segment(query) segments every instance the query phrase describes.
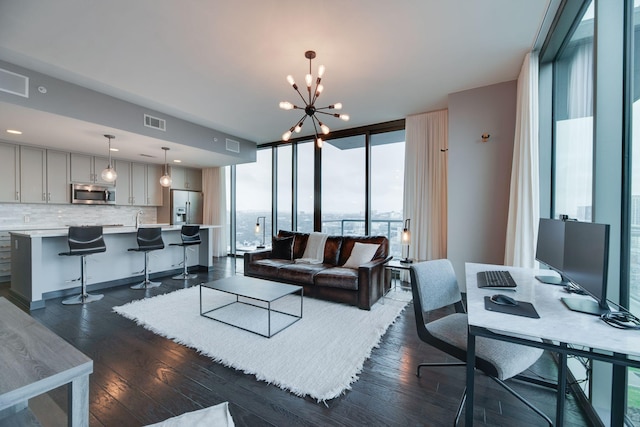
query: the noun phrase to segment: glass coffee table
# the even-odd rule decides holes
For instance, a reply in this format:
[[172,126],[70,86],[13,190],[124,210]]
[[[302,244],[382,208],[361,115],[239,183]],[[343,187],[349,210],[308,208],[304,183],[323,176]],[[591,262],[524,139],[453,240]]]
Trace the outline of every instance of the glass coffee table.
[[[269,338],[301,319],[303,312],[303,287],[275,282],[261,279],[238,275],[227,278],[200,284],[200,315],[259,335]],[[203,309],[203,305],[210,305],[211,296],[205,295],[203,300],[203,291],[208,294],[210,290],[221,292],[228,295],[216,299],[214,308]],[[297,302],[295,303],[285,297],[299,293],[299,309]]]

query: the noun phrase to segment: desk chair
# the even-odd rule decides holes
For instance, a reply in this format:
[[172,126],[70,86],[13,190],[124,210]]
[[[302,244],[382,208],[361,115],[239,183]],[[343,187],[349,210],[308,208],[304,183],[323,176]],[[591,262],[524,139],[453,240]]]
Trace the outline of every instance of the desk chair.
[[146,289],[160,286],[161,282],[154,282],[149,280],[148,261],[149,263],[149,252],[164,249],[165,246],[162,237],[162,232],[160,227],[147,227],[143,228],[138,228],[137,233],[137,240],[138,248],[129,248],[128,251],[144,252],[145,256],[144,281],[138,284],[131,286],[131,289]]
[[105,252],[106,248],[103,237],[103,230],[102,226],[85,226],[81,227],[73,226],[68,229],[68,238],[69,252],[63,252],[58,254],[61,256],[80,256],[81,260],[81,294],[77,296],[63,300],[62,304],[68,305],[90,303],[102,299],[104,295],[96,295],[88,294],[86,290],[86,256],[97,253]]
[[[411,283],[417,330],[420,339],[425,342],[459,360],[461,362],[447,363],[420,363],[417,368],[418,378],[422,367],[466,366],[467,354],[466,348],[468,328],[467,315],[462,302],[460,292],[454,270],[449,260],[444,259],[417,263],[410,267]],[[476,341],[476,367],[543,418],[553,427],[552,422],[546,415],[503,382],[511,377],[527,380],[518,374],[529,368],[544,352],[540,349],[486,338],[478,337]],[[436,320],[427,323],[423,314],[450,305],[454,306],[456,312]],[[466,387],[456,414],[454,425],[457,425],[466,399]]]
[[181,229],[181,243],[171,243],[170,246],[183,246],[183,273],[173,277],[171,279],[182,280],[197,278],[197,274],[189,274],[187,264],[187,247],[201,244],[200,233],[200,229],[199,225],[183,225]]

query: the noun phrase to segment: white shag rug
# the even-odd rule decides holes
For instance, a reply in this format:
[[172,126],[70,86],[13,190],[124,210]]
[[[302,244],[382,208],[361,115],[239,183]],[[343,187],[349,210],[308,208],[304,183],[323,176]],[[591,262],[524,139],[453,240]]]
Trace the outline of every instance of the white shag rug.
[[[340,395],[355,382],[373,348],[377,347],[386,330],[395,320],[411,299],[411,292],[391,291],[388,298],[383,298],[369,311],[346,305],[305,297],[302,319],[270,338],[266,338],[219,322],[200,315],[199,286],[133,302],[112,309],[118,314],[133,320],[147,329],[183,345],[190,347],[222,364],[255,376],[257,380],[273,384],[298,396],[309,396],[319,401],[330,400]],[[236,298],[210,289],[203,289],[203,305],[205,309],[219,306]],[[290,295],[278,301],[275,308],[295,314],[299,314],[300,296]],[[242,320],[253,324],[265,322],[265,316],[249,318],[242,304],[234,304],[242,313]]]

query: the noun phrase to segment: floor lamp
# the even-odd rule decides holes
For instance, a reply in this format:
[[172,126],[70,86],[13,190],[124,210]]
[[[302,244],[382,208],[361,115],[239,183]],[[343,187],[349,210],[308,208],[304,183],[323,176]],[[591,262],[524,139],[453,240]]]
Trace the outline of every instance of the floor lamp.
[[400,260],[401,263],[411,263],[414,261],[409,258],[409,250],[411,241],[410,224],[410,219],[406,219],[405,221],[403,230],[401,234],[401,243],[403,246],[406,245],[407,251],[406,257]]
[[260,233],[260,219],[264,220],[263,221],[263,233],[262,240],[261,244],[257,246],[257,249],[261,249],[265,248],[266,228],[266,217],[264,216],[261,216],[257,217],[255,232],[258,234]]

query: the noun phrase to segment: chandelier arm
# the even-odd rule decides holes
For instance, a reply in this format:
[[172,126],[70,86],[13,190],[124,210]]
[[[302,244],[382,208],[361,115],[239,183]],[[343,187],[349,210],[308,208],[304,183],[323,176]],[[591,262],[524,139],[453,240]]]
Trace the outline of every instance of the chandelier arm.
[[306,106],[307,102],[301,93],[298,88],[295,88],[293,89],[297,92],[301,99],[305,104]]
[[316,109],[315,113],[326,114],[324,115],[333,116],[335,115],[333,113],[329,113],[324,111],[319,111],[321,110]]

